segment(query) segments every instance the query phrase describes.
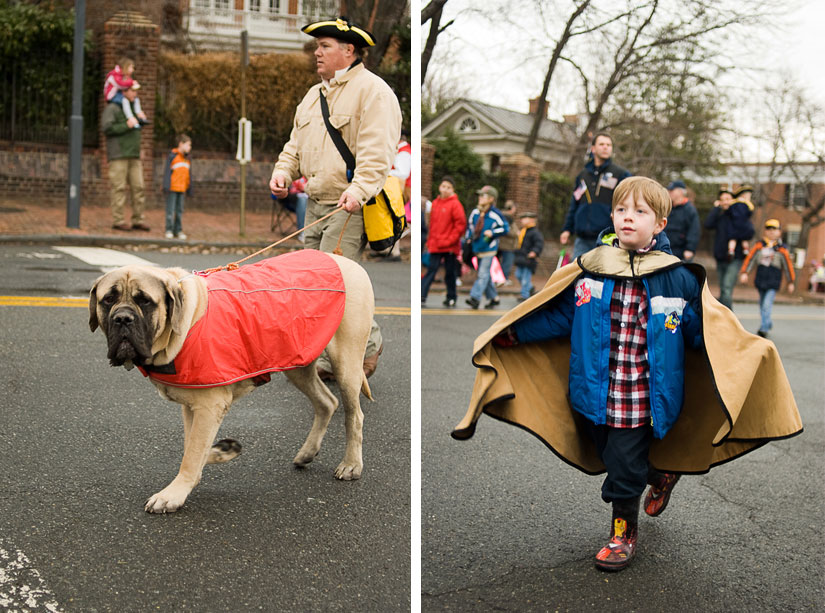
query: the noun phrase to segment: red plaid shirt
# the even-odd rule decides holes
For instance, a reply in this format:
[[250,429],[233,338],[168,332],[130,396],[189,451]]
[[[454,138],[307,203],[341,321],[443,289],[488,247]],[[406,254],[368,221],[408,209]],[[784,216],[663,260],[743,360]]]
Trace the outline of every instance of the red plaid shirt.
[[647,304],[646,293],[642,281],[626,280],[617,280],[612,294],[610,306],[611,322],[609,364],[609,385],[606,412],[606,425],[618,428],[633,428],[643,426],[650,422],[649,393],[649,369],[646,332],[647,322]]

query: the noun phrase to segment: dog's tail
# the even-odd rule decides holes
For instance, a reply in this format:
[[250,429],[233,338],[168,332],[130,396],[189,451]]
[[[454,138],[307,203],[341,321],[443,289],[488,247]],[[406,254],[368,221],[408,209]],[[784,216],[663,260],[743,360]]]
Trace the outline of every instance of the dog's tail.
[[371,390],[367,378],[366,374],[362,370],[362,374],[361,391],[369,400],[373,401],[374,399],[371,393]]

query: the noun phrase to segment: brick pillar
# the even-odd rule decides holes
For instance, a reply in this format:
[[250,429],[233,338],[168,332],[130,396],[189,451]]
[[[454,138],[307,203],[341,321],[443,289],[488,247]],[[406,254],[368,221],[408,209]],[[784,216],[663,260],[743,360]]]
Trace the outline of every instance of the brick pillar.
[[422,142],[421,147],[421,195],[428,200],[432,200],[432,181],[435,147],[428,142]]
[[508,191],[505,198],[499,198],[502,206],[505,200],[513,200],[517,205],[519,211],[539,213],[540,203],[539,189],[540,185],[540,165],[531,158],[523,154],[514,154],[501,159],[501,169],[508,177]]
[[[125,56],[135,60],[135,71],[133,76],[142,86],[138,91],[142,109],[152,123],[141,127],[141,152],[147,207],[156,201],[156,191],[153,187],[153,132],[155,104],[155,97],[157,89],[157,69],[160,29],[141,13],[132,11],[121,11],[105,22],[102,37],[102,48],[103,74],[101,78],[101,116],[105,102],[102,92],[103,81],[107,73],[114,68],[120,58]],[[100,129],[101,175],[105,182],[108,191],[108,166],[106,155],[105,137]]]

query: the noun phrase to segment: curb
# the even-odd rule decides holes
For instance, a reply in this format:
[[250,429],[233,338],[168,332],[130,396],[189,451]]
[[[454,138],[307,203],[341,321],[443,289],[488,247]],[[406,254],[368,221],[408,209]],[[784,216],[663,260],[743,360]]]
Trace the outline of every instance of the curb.
[[[108,245],[127,246],[153,246],[230,249],[260,249],[272,243],[264,242],[215,242],[157,238],[141,238],[129,236],[89,235],[41,234],[37,235],[0,235],[0,244],[45,244],[49,245],[58,244],[88,246],[104,246]],[[273,249],[277,251],[290,251],[303,245],[296,240],[287,242]]]

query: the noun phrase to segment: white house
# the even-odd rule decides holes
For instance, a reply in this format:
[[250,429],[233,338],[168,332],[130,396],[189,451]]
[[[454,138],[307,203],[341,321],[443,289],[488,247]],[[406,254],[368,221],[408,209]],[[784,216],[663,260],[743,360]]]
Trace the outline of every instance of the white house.
[[241,31],[246,30],[248,34],[249,52],[254,53],[300,51],[309,38],[299,30],[302,26],[317,20],[338,16],[339,0],[182,0],[183,16],[183,25],[189,38],[199,49],[220,50],[238,48]]
[[[432,142],[436,141],[449,131],[453,131],[469,144],[475,152],[484,158],[487,170],[496,171],[502,157],[522,153],[533,125],[533,115],[521,113],[471,100],[460,99],[422,128],[422,138]],[[576,144],[577,138],[574,124],[554,121],[545,118],[541,124],[537,141],[532,157],[546,169],[566,168],[572,150]],[[535,101],[530,102],[534,109]]]

